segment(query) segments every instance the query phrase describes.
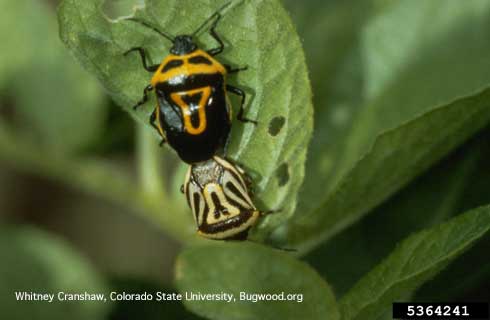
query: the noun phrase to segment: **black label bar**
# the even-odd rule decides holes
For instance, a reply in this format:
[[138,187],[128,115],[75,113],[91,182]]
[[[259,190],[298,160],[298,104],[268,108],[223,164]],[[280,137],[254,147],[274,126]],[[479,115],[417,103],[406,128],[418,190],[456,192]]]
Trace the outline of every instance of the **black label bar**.
[[453,320],[466,319],[489,319],[489,304],[486,302],[479,303],[471,302],[466,303],[462,302],[442,303],[438,302],[430,303],[421,302],[401,303],[395,302],[393,305],[393,319],[449,319]]

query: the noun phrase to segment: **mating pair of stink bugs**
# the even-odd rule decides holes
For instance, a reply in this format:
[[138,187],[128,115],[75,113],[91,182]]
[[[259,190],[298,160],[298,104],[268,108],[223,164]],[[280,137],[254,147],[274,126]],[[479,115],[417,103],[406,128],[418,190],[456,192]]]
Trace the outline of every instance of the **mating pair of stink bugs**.
[[[226,83],[226,74],[238,72],[247,68],[233,68],[217,61],[214,57],[223,51],[224,45],[215,29],[221,17],[221,11],[227,7],[229,2],[207,19],[190,35],[171,36],[148,23],[134,18],[128,19],[151,29],[173,43],[170,53],[159,65],[149,65],[144,48],[136,47],[128,50],[125,54],[135,51],[140,54],[144,68],[154,74],[149,84],[144,90],[143,98],[134,107],[135,109],[146,102],[150,91],[155,90],[158,104],[150,117],[149,122],[158,132],[162,139],[161,144],[167,142],[178,154],[183,161],[190,164],[182,190],[194,215],[199,234],[210,239],[246,239],[249,230],[263,213],[257,209],[251,199],[250,180],[244,171],[239,167],[217,155],[226,145],[231,128],[232,111],[227,92],[233,93],[241,97],[241,103],[237,119],[243,122],[257,123],[244,117],[245,93],[240,89]],[[216,48],[205,50],[199,49],[193,38],[211,22],[209,33],[218,44]]]

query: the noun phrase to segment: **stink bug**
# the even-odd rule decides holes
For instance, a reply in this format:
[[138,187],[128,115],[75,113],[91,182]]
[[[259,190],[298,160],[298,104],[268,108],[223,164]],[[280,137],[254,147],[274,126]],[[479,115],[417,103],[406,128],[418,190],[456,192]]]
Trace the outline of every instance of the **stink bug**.
[[193,213],[197,226],[198,234],[209,239],[222,240],[245,240],[251,227],[258,221],[259,217],[270,212],[262,212],[257,209],[252,201],[250,187],[251,183],[248,177],[241,168],[215,155],[212,159],[191,165],[187,172],[182,190]]
[[[228,3],[207,19],[190,35],[179,35],[174,37],[143,21],[133,18],[128,19],[153,30],[172,43],[169,55],[158,65],[149,65],[145,50],[141,47],[135,47],[128,50],[125,54],[135,51],[139,52],[144,68],[153,74],[150,84],[144,89],[143,98],[134,106],[134,110],[146,102],[150,91],[155,90],[158,104],[150,117],[150,124],[158,131],[162,138],[161,144],[167,142],[175,149],[182,160],[190,164],[210,159],[220,149],[225,147],[230,130],[232,118],[232,109],[228,101],[227,92],[233,93],[241,97],[241,103],[237,119],[243,122],[256,122],[245,118],[243,114],[246,95],[243,90],[225,83],[227,74],[238,72],[247,68],[238,68],[234,69],[217,61],[214,57],[223,51],[224,45],[216,31],[216,27],[221,17],[221,11],[231,3]],[[194,40],[195,36],[211,21],[210,34],[219,45],[215,48],[206,50],[199,49]]]

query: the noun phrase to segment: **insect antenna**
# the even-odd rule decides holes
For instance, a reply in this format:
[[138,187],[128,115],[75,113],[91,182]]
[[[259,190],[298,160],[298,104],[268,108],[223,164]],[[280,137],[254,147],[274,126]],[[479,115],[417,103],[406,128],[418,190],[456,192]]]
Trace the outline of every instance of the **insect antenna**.
[[130,20],[138,23],[156,32],[165,38],[172,42],[174,42],[175,38],[165,33],[153,26],[143,21],[136,18],[129,18],[126,20]]
[[209,22],[219,16],[222,11],[228,7],[231,3],[231,1],[225,4],[215,12],[200,25],[192,34],[192,36],[194,36],[198,34]]

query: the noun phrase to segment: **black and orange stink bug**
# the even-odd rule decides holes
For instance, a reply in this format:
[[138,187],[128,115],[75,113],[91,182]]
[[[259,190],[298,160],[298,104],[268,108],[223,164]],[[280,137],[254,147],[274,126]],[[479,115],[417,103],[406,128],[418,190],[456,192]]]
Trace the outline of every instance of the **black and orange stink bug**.
[[[232,118],[232,109],[228,100],[227,92],[233,93],[241,97],[241,103],[237,118],[243,122],[257,123],[242,116],[245,102],[245,91],[226,83],[226,75],[247,69],[239,68],[234,69],[217,61],[214,57],[223,51],[224,45],[215,29],[221,17],[221,11],[230,4],[228,3],[207,19],[191,35],[180,35],[173,37],[159,30],[155,27],[145,22],[132,18],[128,19],[151,29],[173,43],[170,53],[159,65],[149,65],[144,49],[140,47],[131,48],[125,54],[135,51],[139,52],[144,68],[148,71],[154,73],[150,83],[144,90],[143,98],[133,107],[136,108],[148,101],[148,92],[155,89],[158,105],[151,115],[150,124],[158,131],[162,138],[162,143],[168,142],[171,147],[175,149],[182,160],[188,163],[194,163],[210,159],[220,149],[225,147],[229,135]],[[206,50],[199,49],[194,40],[195,36],[211,21],[210,34],[219,45],[215,48]]]

